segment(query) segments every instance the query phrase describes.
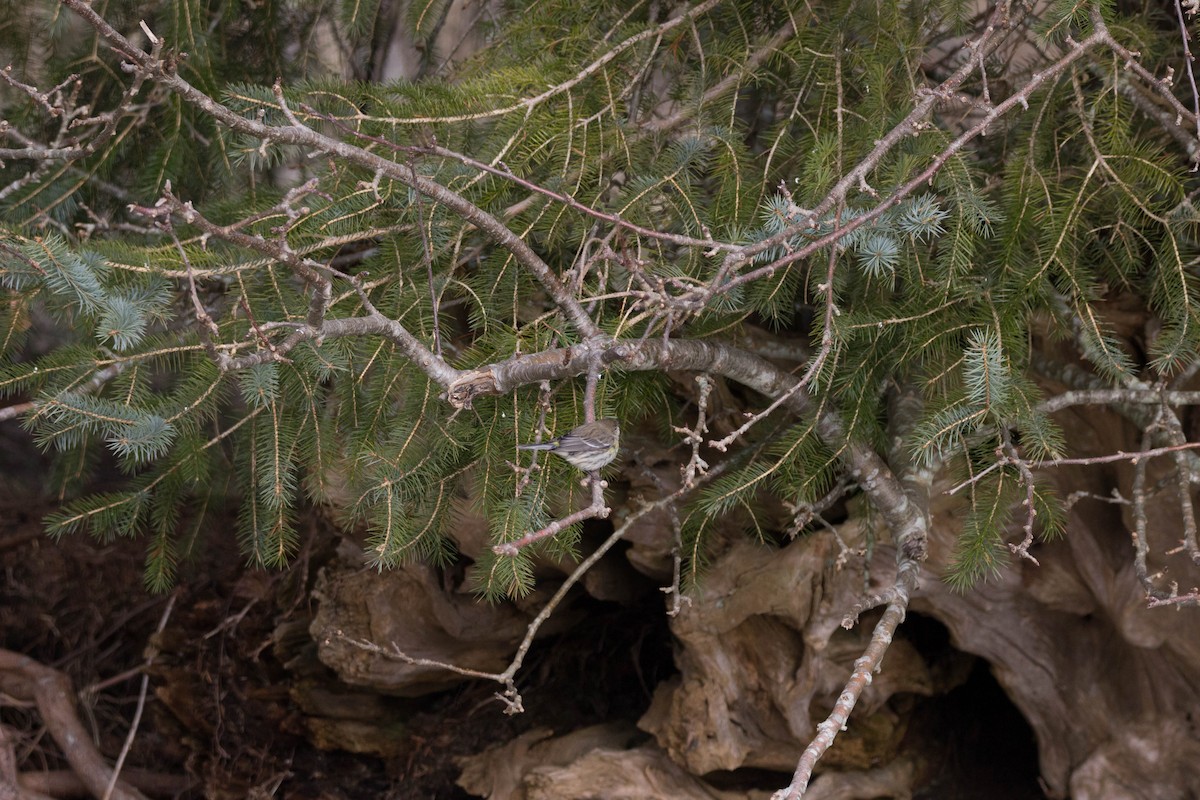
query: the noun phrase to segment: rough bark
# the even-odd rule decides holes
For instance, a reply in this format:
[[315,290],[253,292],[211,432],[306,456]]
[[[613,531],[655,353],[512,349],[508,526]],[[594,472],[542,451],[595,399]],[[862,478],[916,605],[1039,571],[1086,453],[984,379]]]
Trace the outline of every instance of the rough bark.
[[[1128,508],[1087,498],[1073,504],[1065,538],[1034,545],[1040,567],[1024,560],[1006,567],[998,577],[967,592],[955,592],[939,579],[952,557],[965,501],[939,484],[932,495],[930,554],[911,608],[944,624],[958,650],[982,657],[1036,734],[1043,781],[1052,796],[1081,799],[1189,797],[1200,791],[1200,774],[1190,767],[1200,752],[1195,726],[1200,717],[1200,620],[1187,610],[1149,608],[1131,565]],[[523,744],[521,775],[503,792],[464,776],[471,791],[490,797],[583,797],[582,786],[603,784],[618,796],[647,797],[667,786],[679,797],[726,797],[701,781],[705,774],[749,768],[787,770],[836,698],[872,627],[872,613],[849,632],[840,623],[864,590],[864,565],[874,585],[887,585],[895,575],[894,550],[885,542],[876,547],[867,566],[859,556],[869,533],[855,514],[832,534],[812,534],[778,548],[731,535],[671,624],[679,676],[658,686],[640,725],[655,742],[630,749],[606,740],[575,752],[568,745],[534,765],[543,747]],[[430,658],[499,669],[527,618],[513,608],[481,606],[440,586],[423,567],[383,575],[347,568],[322,584],[323,607],[313,631],[354,630],[378,643],[401,642]],[[893,793],[901,795],[916,773],[899,749],[907,728],[897,696],[926,696],[951,690],[962,678],[932,667],[902,629],[850,723],[822,765],[828,785],[872,785],[869,770],[888,764]],[[419,669],[358,651],[341,653],[325,645],[321,655],[349,681],[397,694],[445,686],[464,678],[450,673]],[[673,539],[669,515],[659,515],[638,526],[627,560],[658,582],[666,576]],[[1061,420],[1074,446],[1106,453],[1129,446],[1127,430],[1102,415],[1063,414]],[[1098,497],[1129,481],[1131,467],[1077,469],[1055,475],[1061,494],[1084,491]],[[1158,553],[1179,530],[1179,506],[1168,490],[1149,507]],[[1170,557],[1158,569],[1182,570]],[[618,774],[633,783],[604,784]],[[1020,539],[1019,522],[1008,537]]]

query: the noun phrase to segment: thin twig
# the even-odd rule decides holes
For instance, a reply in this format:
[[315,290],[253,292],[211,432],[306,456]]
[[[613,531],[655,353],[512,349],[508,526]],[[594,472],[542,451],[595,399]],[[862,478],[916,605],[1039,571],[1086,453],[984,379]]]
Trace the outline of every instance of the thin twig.
[[[158,649],[152,642],[148,646],[146,657],[142,667],[142,679],[135,713],[120,752],[114,764],[110,778],[102,800],[110,800],[119,778],[125,760],[131,748],[138,729],[144,708],[149,684],[149,670],[158,654]],[[179,595],[178,590],[171,595],[161,616],[155,632],[156,636],[161,635],[171,615],[175,603]]]
[[708,399],[713,387],[712,377],[706,374],[697,375],[695,380],[699,388],[697,400],[697,420],[693,428],[674,426],[675,432],[684,434],[684,443],[690,445],[692,452],[691,458],[681,469],[684,486],[693,486],[697,477],[706,473],[710,465],[700,455],[700,448],[704,441],[704,435],[708,432],[707,419],[707,409]]
[[831,247],[828,262],[825,281],[817,287],[825,296],[825,313],[820,347],[800,380],[785,394],[779,396],[764,410],[750,417],[742,426],[721,440],[710,442],[710,446],[723,452],[738,438],[742,436],[753,426],[787,402],[790,396],[807,388],[823,367],[832,350],[833,342],[834,318],[838,313],[835,302],[834,289],[834,277],[836,269],[837,255],[836,249]]
[[1193,69],[1193,57],[1190,51],[1190,44],[1191,36],[1183,13],[1182,0],[1175,0],[1174,5],[1180,32],[1184,57],[1184,61],[1193,100],[1193,112],[1196,118],[1196,128],[1197,138],[1200,139],[1200,93],[1197,89],[1197,84]]
[[[429,232],[426,227],[426,218],[423,195],[418,192],[415,196],[417,209],[418,227],[422,244],[423,261],[426,268],[428,287],[430,296],[433,332],[433,351],[439,358],[443,356],[440,336],[439,301],[434,282],[433,263],[433,255]],[[427,224],[432,225],[432,217],[430,217]]]
[[493,546],[492,551],[500,556],[515,557],[523,548],[543,539],[553,536],[563,530],[588,519],[597,518],[608,518],[610,511],[603,498],[603,489],[607,486],[607,482],[600,480],[598,472],[589,473],[589,481],[592,493],[592,499],[590,505],[564,517],[553,521],[539,530],[528,533],[518,539]]
[[[629,514],[607,539],[576,567],[527,627],[525,634],[511,661],[504,671],[497,673],[485,673],[434,660],[415,659],[394,648],[383,648],[373,643],[352,639],[337,631],[334,636],[354,646],[388,657],[396,658],[410,664],[443,668],[462,675],[496,681],[506,686],[504,694],[496,696],[506,704],[506,713],[513,714],[523,711],[522,699],[516,689],[514,680],[539,630],[555,611],[567,594],[600,559],[620,541],[633,525],[646,515],[661,508],[673,506],[693,489],[681,487],[675,491],[653,502],[645,503]],[[700,481],[701,485],[723,473],[724,465],[719,465]]]

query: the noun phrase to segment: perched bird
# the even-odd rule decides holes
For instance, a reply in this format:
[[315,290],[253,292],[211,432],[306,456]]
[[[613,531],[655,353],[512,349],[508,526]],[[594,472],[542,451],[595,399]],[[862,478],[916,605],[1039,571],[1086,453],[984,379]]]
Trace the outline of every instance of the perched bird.
[[598,470],[610,463],[617,455],[619,448],[619,430],[618,421],[613,418],[605,418],[582,424],[564,435],[544,443],[517,445],[519,450],[545,450],[552,451],[580,470],[591,472]]

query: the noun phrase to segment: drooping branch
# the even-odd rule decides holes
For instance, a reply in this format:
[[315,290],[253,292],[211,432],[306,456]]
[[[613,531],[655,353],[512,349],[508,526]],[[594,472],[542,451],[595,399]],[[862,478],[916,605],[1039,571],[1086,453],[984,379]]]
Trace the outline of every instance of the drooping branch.
[[815,417],[815,431],[838,455],[887,523],[897,547],[897,571],[894,583],[878,596],[857,607],[844,623],[851,626],[861,611],[883,602],[888,605],[834,710],[802,756],[791,785],[775,795],[781,800],[794,800],[802,795],[817,760],[828,750],[881,661],[907,609],[909,598],[917,585],[920,566],[927,554],[928,519],[878,452],[847,437],[843,422],[835,412],[815,406],[806,393],[791,391],[799,379],[760,358],[723,343],[703,341],[659,340],[620,340],[602,345],[592,344],[522,356],[465,373],[447,392],[452,404],[469,405],[471,399],[483,394],[505,393],[521,383],[565,378],[583,374],[596,359],[632,370],[690,371],[723,375],[772,398],[782,398],[794,413]]
[[[844,729],[855,706],[877,672],[900,624],[904,621],[924,557],[925,540],[921,538],[919,551],[901,538],[896,554],[897,570],[894,579],[881,590],[861,600],[842,620],[843,627],[850,630],[864,611],[883,605],[887,607],[873,630],[868,646],[855,662],[851,675],[826,719],[817,725],[817,733],[802,753],[789,785],[773,794],[772,800],[798,800],[805,794],[817,763],[833,744],[839,732]],[[894,443],[890,454],[892,463],[901,465],[897,478],[903,486],[912,517],[928,524],[928,498],[932,477],[931,471],[902,452],[909,428],[919,417],[921,397],[911,386],[892,394],[889,418],[893,424],[890,439]],[[908,536],[923,536],[924,529]]]

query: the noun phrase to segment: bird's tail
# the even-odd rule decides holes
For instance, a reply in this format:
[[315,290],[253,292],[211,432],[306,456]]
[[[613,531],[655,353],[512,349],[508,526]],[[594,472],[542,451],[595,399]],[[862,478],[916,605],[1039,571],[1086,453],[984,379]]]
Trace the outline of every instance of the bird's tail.
[[517,450],[553,450],[558,447],[558,443],[555,441],[550,441],[552,442],[517,445]]

